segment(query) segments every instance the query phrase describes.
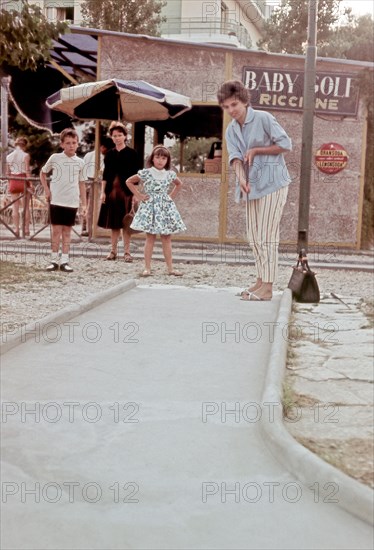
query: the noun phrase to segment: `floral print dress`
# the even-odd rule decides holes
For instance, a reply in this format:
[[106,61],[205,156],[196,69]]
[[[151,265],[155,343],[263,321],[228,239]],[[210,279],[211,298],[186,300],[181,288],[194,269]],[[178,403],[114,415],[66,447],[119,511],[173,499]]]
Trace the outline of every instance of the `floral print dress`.
[[162,170],[151,167],[152,168],[139,170],[138,174],[143,183],[143,192],[149,196],[149,199],[141,202],[137,211],[131,224],[132,229],[143,231],[147,233],[167,235],[187,230],[172,198],[169,197],[168,193],[171,184],[177,176],[174,171]]

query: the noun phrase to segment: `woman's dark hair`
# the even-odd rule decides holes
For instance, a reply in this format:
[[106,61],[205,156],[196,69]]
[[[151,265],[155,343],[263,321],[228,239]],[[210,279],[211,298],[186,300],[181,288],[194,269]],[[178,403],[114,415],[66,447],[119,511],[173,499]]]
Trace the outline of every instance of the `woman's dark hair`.
[[111,137],[112,135],[115,130],[121,132],[126,136],[127,136],[127,130],[124,125],[120,122],[119,121],[116,121],[112,122],[109,128],[109,133]]
[[160,156],[167,157],[167,162],[165,166],[165,170],[169,170],[171,165],[171,157],[170,152],[165,146],[161,145],[156,145],[153,149],[147,160],[146,165],[148,168],[154,166],[153,161],[154,157],[156,156]]
[[217,96],[218,101],[220,105],[226,100],[232,97],[234,97],[249,106],[251,98],[251,95],[249,91],[242,82],[235,80],[231,80],[223,83],[218,91]]

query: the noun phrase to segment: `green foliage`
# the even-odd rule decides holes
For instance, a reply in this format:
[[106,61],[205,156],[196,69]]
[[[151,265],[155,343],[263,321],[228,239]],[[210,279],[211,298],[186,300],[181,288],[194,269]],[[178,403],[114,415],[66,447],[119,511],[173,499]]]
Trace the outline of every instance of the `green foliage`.
[[[339,11],[340,0],[319,0],[318,8],[317,37],[317,48],[318,56],[361,60],[366,61],[374,61],[374,45],[373,20],[370,15],[358,17],[354,16],[350,7]],[[308,0],[283,0],[281,6],[274,11],[271,17],[265,24],[262,38],[258,43],[259,47],[273,52],[295,54],[304,54],[307,38],[308,16]]]
[[50,58],[49,50],[52,45],[52,38],[56,39],[59,35],[64,33],[67,28],[67,24],[60,22],[54,24],[49,22],[43,14],[40,8],[35,5],[30,5],[24,0],[22,0],[22,7],[20,12],[15,10],[7,11],[3,9],[0,10],[0,65],[17,67],[22,70],[30,69],[35,71],[40,66],[44,65],[46,61]]
[[345,25],[341,25],[332,30],[327,42],[319,47],[318,52],[319,56],[351,59],[374,62],[374,43],[373,18],[369,15],[358,17],[350,17]]
[[[283,0],[281,5],[274,10],[270,18],[265,24],[263,32],[263,37],[257,44],[259,48],[273,52],[295,54],[303,54],[307,38],[308,16],[308,0]],[[339,18],[339,8],[340,0],[319,0],[318,7],[318,23],[317,46],[325,43],[330,35],[333,27],[337,22]]]
[[29,143],[27,151],[30,155],[32,171],[33,175],[38,175],[41,168],[52,153],[59,151],[59,138],[51,138],[50,133],[36,128],[28,123],[19,113],[18,115],[14,106],[10,103],[9,120],[9,135],[12,136],[11,142],[13,143],[17,137],[27,137]]
[[188,172],[200,172],[204,167],[204,161],[208,156],[212,143],[218,140],[215,138],[201,138],[187,137],[183,143],[183,170],[180,166],[180,148],[182,144],[178,139],[177,143],[171,148],[172,164],[177,167],[178,167],[179,171]]
[[103,2],[96,0],[86,0],[82,2],[81,8],[83,20],[83,25],[95,28],[137,34],[145,34],[153,36],[159,36],[159,26],[166,19],[161,16],[161,9],[167,3],[162,0],[106,0]]
[[[83,156],[88,152],[93,150],[95,146],[96,127],[96,123],[90,122],[84,124],[82,131],[82,135],[79,146],[77,152],[78,156]],[[100,142],[102,142],[104,138],[108,138],[108,132],[110,123],[102,121],[100,123]]]

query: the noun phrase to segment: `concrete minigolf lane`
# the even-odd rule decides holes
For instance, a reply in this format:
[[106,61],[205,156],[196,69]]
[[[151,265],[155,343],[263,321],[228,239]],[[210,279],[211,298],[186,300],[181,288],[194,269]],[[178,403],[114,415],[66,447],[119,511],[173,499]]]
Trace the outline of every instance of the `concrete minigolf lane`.
[[8,351],[2,358],[2,547],[9,549],[226,549],[364,549],[373,547],[371,527],[338,507],[339,487],[323,487],[313,478],[306,487],[284,469],[270,453],[260,433],[259,416],[270,412],[261,403],[266,368],[280,297],[276,296],[272,302],[244,303],[229,289],[141,286],[124,293],[71,320],[47,325],[42,331],[35,323],[35,333],[28,341]]

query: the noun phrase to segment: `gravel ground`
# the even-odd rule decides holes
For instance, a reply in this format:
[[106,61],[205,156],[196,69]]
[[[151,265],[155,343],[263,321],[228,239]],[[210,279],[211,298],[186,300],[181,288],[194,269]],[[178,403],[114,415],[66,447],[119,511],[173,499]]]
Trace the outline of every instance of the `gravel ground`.
[[[101,258],[74,258],[71,263],[75,272],[68,274],[60,272],[47,273],[44,269],[48,259],[37,254],[13,254],[8,252],[1,255],[1,330],[3,342],[7,332],[12,332],[22,324],[37,320],[64,307],[74,304],[92,295],[130,279],[138,279],[141,284],[158,284],[194,286],[234,287],[243,288],[255,281],[254,266],[224,263],[176,263],[175,265],[184,273],[184,277],[171,277],[167,275],[163,261],[154,261],[152,276],[146,279],[140,278],[139,274],[143,268],[143,260],[137,259],[132,265],[120,260],[108,263]],[[331,439],[326,439],[330,434],[310,439],[310,433],[303,433],[301,425],[292,435],[325,460],[328,455],[331,462],[362,482],[372,486],[372,473],[369,468],[373,453],[372,439],[356,441],[349,439],[332,444],[334,435],[331,431]],[[336,270],[311,267],[316,270],[322,299],[331,299],[331,291],[343,299],[356,302],[367,316],[372,327],[373,319],[373,273],[350,270]],[[291,267],[280,266],[278,282],[274,291],[280,291],[286,288],[291,274]],[[360,254],[336,258],[340,261],[371,261],[373,256]],[[358,450],[361,464],[355,462],[352,449]],[[297,323],[297,305],[293,316]],[[351,465],[350,469],[343,467],[348,461]],[[296,402],[300,396],[294,395]],[[363,457],[366,467],[362,467]],[[294,353],[293,361],[298,360]]]
[[[47,273],[44,268],[48,260],[43,256],[31,254],[15,254],[7,253],[2,255],[1,289],[1,327],[3,331],[9,324],[24,323],[39,319],[66,306],[74,304],[98,292],[133,278],[148,284],[175,284],[188,286],[203,285],[218,287],[238,287],[243,288],[255,280],[254,266],[222,263],[180,263],[176,264],[185,276],[176,278],[167,275],[163,261],[153,261],[153,275],[146,279],[138,277],[144,266],[140,258],[130,265],[122,260],[107,262],[99,258],[74,258],[71,263],[75,272],[68,274],[59,272]],[[320,268],[317,273],[317,277],[322,295],[329,296],[332,291],[340,297],[354,297],[362,299],[365,303],[373,300],[373,277],[371,273],[348,270],[333,270]],[[290,267],[280,266],[278,282],[274,290],[282,290],[287,286],[291,271]],[[12,268],[11,262],[17,263],[17,269]]]

